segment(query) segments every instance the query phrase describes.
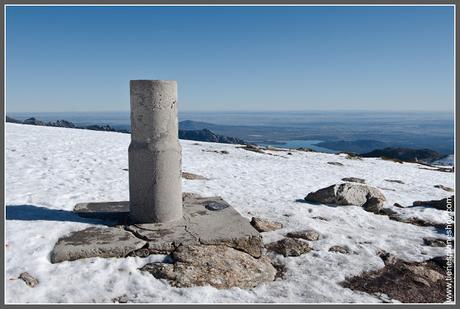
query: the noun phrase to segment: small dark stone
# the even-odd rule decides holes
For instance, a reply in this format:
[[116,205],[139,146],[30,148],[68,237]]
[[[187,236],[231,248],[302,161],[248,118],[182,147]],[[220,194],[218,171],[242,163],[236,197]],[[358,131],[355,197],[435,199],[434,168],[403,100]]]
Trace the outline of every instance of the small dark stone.
[[204,207],[207,209],[213,211],[218,211],[226,208],[230,205],[221,203],[214,202],[210,202]]
[[331,252],[341,253],[344,254],[348,254],[350,253],[350,249],[349,248],[337,245],[330,247],[328,251]]
[[339,162],[327,162],[327,164],[338,166],[345,166],[341,163]]
[[454,192],[454,189],[452,188],[441,185],[434,185],[435,188],[438,188],[448,192]]
[[390,179],[384,179],[385,181],[394,183],[403,184],[404,184],[404,182],[400,180]]
[[39,284],[39,281],[27,272],[24,272],[19,275],[19,279],[23,280],[28,286],[33,288]]
[[360,178],[352,177],[346,177],[341,179],[343,180],[341,181],[353,182],[357,183],[361,183],[364,184],[365,182],[365,180]]
[[424,237],[426,238],[423,238],[424,245],[434,247],[446,247],[447,245],[447,241],[444,239],[428,237]]

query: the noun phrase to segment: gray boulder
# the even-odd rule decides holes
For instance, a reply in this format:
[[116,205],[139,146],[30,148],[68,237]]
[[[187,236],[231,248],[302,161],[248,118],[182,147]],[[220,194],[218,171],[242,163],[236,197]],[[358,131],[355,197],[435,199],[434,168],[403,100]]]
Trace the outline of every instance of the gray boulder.
[[365,185],[354,183],[342,183],[340,184],[333,185],[308,194],[304,199],[308,202],[327,204],[332,205],[353,205],[362,206],[364,210],[376,213],[378,213],[383,206],[386,197],[376,188]]
[[257,259],[246,253],[236,250],[224,245],[196,245],[191,246],[180,246],[172,255],[174,262],[173,264],[159,263],[149,263],[139,270],[148,272],[158,279],[166,279],[172,286],[179,287],[183,287],[204,286],[209,285],[219,289],[226,289],[234,287],[245,288],[252,288],[262,283],[274,281],[277,271],[270,262],[268,258],[264,256]]

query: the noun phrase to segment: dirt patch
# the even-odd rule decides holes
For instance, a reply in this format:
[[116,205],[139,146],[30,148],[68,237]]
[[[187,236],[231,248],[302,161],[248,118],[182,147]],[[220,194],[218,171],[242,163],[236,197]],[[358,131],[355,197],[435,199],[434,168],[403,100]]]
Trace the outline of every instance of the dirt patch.
[[[340,284],[347,288],[372,294],[386,294],[392,299],[398,300],[404,303],[442,303],[447,300],[446,261],[446,257],[439,257],[423,262],[408,262],[392,257],[394,258],[385,258],[385,267],[377,271],[369,272],[350,278]],[[453,284],[452,286],[452,296],[453,294]]]

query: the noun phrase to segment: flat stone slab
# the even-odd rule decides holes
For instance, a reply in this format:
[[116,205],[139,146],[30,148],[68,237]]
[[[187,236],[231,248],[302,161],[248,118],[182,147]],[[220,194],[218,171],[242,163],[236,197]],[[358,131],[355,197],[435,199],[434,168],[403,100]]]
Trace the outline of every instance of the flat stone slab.
[[[99,228],[93,227],[72,233],[59,239],[50,255],[51,262],[55,263],[93,257],[105,257],[146,256],[150,254],[170,254],[182,245],[223,245],[249,254],[254,257],[259,258],[262,254],[263,243],[259,232],[251,226],[249,220],[243,217],[232,207],[220,197],[204,197],[191,193],[183,193],[183,219],[174,222],[153,224],[128,224],[124,226]],[[119,202],[81,203],[75,206],[74,212],[82,216],[103,219],[123,218],[123,222],[127,222],[129,211],[129,201]]]
[[77,214],[82,217],[89,218],[95,218],[103,220],[115,220],[119,222],[124,222],[127,218],[129,214],[129,201],[117,201],[113,202],[102,202],[80,203],[75,205],[73,212]]
[[108,228],[91,227],[83,230],[74,232],[67,236],[60,238],[54,247],[50,255],[51,263],[57,263],[65,261],[71,261],[84,258],[99,257],[108,258],[115,257],[119,258],[127,256],[128,254],[144,247],[147,242],[136,237],[131,233],[121,228],[107,227]]
[[199,197],[195,195],[192,195],[183,197],[183,216],[182,220],[170,223],[150,224],[140,224],[128,225],[126,228],[140,238],[148,241],[148,247],[150,254],[169,254],[181,245],[224,245],[247,253],[255,257],[260,257],[262,253],[262,239],[260,235],[251,225],[248,219],[244,218],[232,207],[220,197]]

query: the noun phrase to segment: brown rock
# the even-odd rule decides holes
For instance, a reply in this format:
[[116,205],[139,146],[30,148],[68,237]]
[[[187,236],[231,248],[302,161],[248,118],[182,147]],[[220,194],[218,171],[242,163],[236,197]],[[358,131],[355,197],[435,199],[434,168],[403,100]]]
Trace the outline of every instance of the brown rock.
[[182,178],[189,180],[208,180],[208,178],[203,176],[187,172],[182,172]]
[[270,221],[270,220],[257,217],[252,217],[250,224],[258,231],[261,232],[267,232],[277,230],[283,228],[282,224],[278,222]]
[[167,279],[174,287],[184,287],[203,286],[210,285],[219,289],[225,289],[234,287],[247,288],[251,288],[265,282],[269,282],[274,280],[278,271],[273,267],[268,258],[263,256],[257,259],[248,254],[228,247],[223,245],[216,246],[208,245],[199,245],[197,246],[181,246],[172,255],[175,264],[154,263],[145,265],[141,270],[150,272],[154,276],[159,279]]
[[20,274],[18,278],[24,281],[27,285],[28,286],[33,288],[39,284],[39,281],[27,272],[24,272]]
[[278,241],[269,244],[265,246],[269,251],[273,251],[277,253],[281,254],[286,257],[289,256],[299,256],[308,252],[312,250],[309,244],[303,241],[296,239],[288,238],[284,238]]
[[286,236],[290,238],[298,238],[307,240],[311,241],[315,241],[319,239],[320,236],[318,232],[314,230],[310,229],[308,230],[304,230],[291,232],[287,233],[287,235]]
[[328,251],[331,252],[333,252],[345,254],[349,254],[350,252],[349,248],[337,245],[330,247]]

